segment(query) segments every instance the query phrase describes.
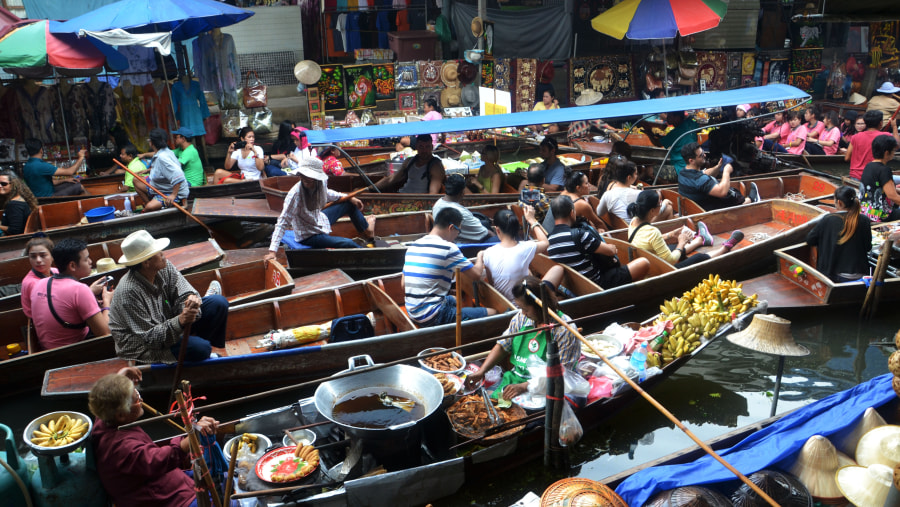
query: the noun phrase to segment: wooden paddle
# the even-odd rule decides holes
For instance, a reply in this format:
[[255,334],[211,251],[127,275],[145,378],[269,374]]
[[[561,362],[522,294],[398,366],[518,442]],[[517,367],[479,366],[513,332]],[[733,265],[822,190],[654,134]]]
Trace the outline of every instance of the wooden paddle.
[[353,198],[357,195],[364,192],[370,188],[369,186],[357,189],[348,194],[334,201],[326,203],[323,209],[325,209],[335,204],[339,204],[347,201]]
[[191,323],[189,322],[183,327],[183,334],[180,346],[175,372],[173,376],[173,384],[170,392],[170,396],[168,406],[172,406],[180,379],[182,369],[185,358],[187,348],[190,334]]
[[[546,313],[564,327],[575,336],[640,395],[672,422],[708,454],[723,465],[769,504],[775,507],[780,507],[778,503],[724,459],[692,432],[677,418],[661,404],[645,391],[624,372],[593,347],[591,343],[571,325],[560,317],[553,311]],[[543,303],[536,295],[526,288],[526,292],[536,304],[543,308]]]
[[[230,499],[233,491],[234,475],[234,471],[237,459],[238,449],[233,448],[231,453],[228,471],[226,478],[226,485],[223,500],[223,506],[230,506]],[[237,442],[231,447],[237,447],[238,443]]]
[[[221,238],[221,235],[217,235],[210,227],[201,220],[192,214],[186,209],[173,201],[172,205],[184,213],[191,219],[200,225],[208,231],[209,235],[221,243],[227,244],[231,244],[232,240]],[[163,197],[165,194],[161,192],[156,188],[150,184],[147,180],[142,178],[119,161],[113,157],[113,161],[136,178],[142,181],[152,190]]]
[[[203,458],[203,452],[196,434],[191,424],[190,426],[191,417],[188,413],[182,389],[175,392],[181,417],[187,429],[187,436],[191,450],[191,457],[195,464],[199,465],[201,473],[201,477],[207,488],[212,498],[213,504],[217,507],[223,507],[214,483],[213,479]],[[197,490],[198,497],[203,494],[203,490]],[[185,382],[181,384],[183,388],[189,384]],[[195,481],[198,480],[195,472]]]
[[455,275],[457,291],[456,298],[456,346],[458,347],[462,345],[461,327],[462,321],[462,287],[461,270],[457,267],[455,270]]
[[[148,412],[155,416],[163,415],[158,411],[144,402],[142,400],[142,407]],[[186,432],[186,429],[171,419],[165,419],[165,423],[166,422],[175,428],[182,432]]]

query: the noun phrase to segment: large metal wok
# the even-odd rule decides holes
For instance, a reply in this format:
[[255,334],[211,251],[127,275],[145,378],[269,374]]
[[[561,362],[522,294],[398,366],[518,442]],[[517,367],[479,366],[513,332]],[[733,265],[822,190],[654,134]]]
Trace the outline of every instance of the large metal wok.
[[[421,369],[405,365],[397,365],[365,373],[362,373],[322,383],[316,390],[314,397],[316,409],[324,417],[345,430],[348,434],[365,439],[394,438],[400,432],[412,428],[419,422],[425,419],[440,407],[443,397],[443,389],[439,381],[430,374]],[[381,387],[403,391],[424,407],[424,415],[419,419],[401,424],[382,428],[366,428],[353,426],[339,422],[333,416],[333,409],[337,402],[350,393],[362,389]],[[349,372],[375,366],[370,356],[365,355],[349,358]],[[356,366],[359,360],[365,361],[364,366]]]

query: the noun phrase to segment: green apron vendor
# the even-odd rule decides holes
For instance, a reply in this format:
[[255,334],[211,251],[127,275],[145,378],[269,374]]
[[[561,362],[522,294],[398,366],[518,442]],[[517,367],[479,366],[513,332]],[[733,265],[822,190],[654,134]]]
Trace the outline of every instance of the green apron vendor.
[[[517,396],[526,392],[530,374],[526,366],[529,357],[536,356],[546,362],[547,331],[536,331],[499,340],[477,372],[467,377],[466,383],[471,386],[481,381],[485,373],[508,358],[514,369],[504,373],[492,396],[510,400]],[[526,288],[534,294],[540,294],[541,281],[530,275],[512,287],[515,304],[521,309],[513,316],[504,336],[530,330],[543,325],[541,307],[527,295]],[[561,365],[568,370],[573,370],[581,353],[577,337],[562,326],[556,326],[550,332],[558,345]],[[572,320],[558,310],[558,303],[555,296],[555,290],[547,291],[546,302],[549,310],[555,312],[566,321]]]

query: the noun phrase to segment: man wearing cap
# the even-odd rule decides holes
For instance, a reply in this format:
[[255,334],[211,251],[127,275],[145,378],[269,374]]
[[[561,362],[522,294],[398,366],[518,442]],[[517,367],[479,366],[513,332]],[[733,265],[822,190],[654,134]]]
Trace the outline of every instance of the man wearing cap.
[[407,159],[400,170],[380,180],[375,184],[376,188],[382,191],[390,190],[400,185],[399,193],[420,193],[439,194],[445,178],[445,172],[441,159],[433,155],[432,137],[427,134],[421,134],[416,137],[416,156]]
[[168,148],[166,131],[160,128],[154,128],[149,135],[151,146],[157,150],[151,160],[151,167],[148,182],[164,194],[158,194],[148,187],[147,183],[138,178],[134,179],[135,189],[145,202],[144,211],[153,211],[169,207],[174,203],[182,201],[188,197],[189,187],[180,163],[174,152]]
[[174,363],[178,358],[185,326],[191,325],[185,357],[186,361],[201,361],[209,358],[213,347],[224,348],[228,308],[228,301],[220,294],[221,288],[217,282],[212,283],[202,300],[198,293],[166,258],[162,251],[169,245],[169,238],[154,239],[146,230],[131,233],[121,244],[122,255],[117,263],[130,267],[128,271],[120,280],[111,303],[109,326],[115,342],[118,357],[148,363]]
[[188,127],[182,127],[177,130],[171,132],[174,137],[175,150],[173,152],[182,166],[183,172],[188,184],[192,187],[203,186],[206,180],[203,168],[198,151],[191,141],[193,133]]
[[893,82],[887,81],[882,84],[880,88],[876,89],[874,94],[868,103],[866,112],[875,110],[883,112],[883,119],[881,128],[884,128],[888,123],[890,119],[900,107],[900,102],[892,95],[900,91],[900,87],[894,86]]
[[[277,220],[266,259],[274,259],[285,232],[285,228],[289,225],[293,232],[296,241],[310,248],[359,248],[358,244],[348,238],[331,236],[331,225],[343,216],[348,216],[358,232],[369,238],[374,237],[375,216],[365,217],[362,213],[363,203],[355,197],[343,202],[336,202],[348,195],[327,189],[328,175],[324,172],[322,160],[310,156],[301,160],[296,174],[300,175],[300,181],[293,186],[285,198],[282,212]],[[324,208],[328,202],[335,202],[331,206]]]
[[[36,282],[31,293],[31,313],[38,340],[44,350],[47,350],[79,342],[91,335],[98,337],[109,335],[109,311],[113,291],[107,289],[104,278],[99,279],[89,286],[79,280],[91,274],[92,262],[86,243],[80,239],[64,238],[57,243],[52,250],[53,261],[59,267],[60,272]],[[102,302],[98,306],[98,296]]]

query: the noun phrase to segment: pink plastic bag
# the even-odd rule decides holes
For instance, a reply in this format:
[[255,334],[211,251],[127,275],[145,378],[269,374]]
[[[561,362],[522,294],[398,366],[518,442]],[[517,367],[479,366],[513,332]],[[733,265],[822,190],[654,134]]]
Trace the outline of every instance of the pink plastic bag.
[[608,377],[593,377],[593,376],[588,379],[591,388],[587,398],[587,402],[591,403],[601,398],[610,397],[612,392],[612,383]]

